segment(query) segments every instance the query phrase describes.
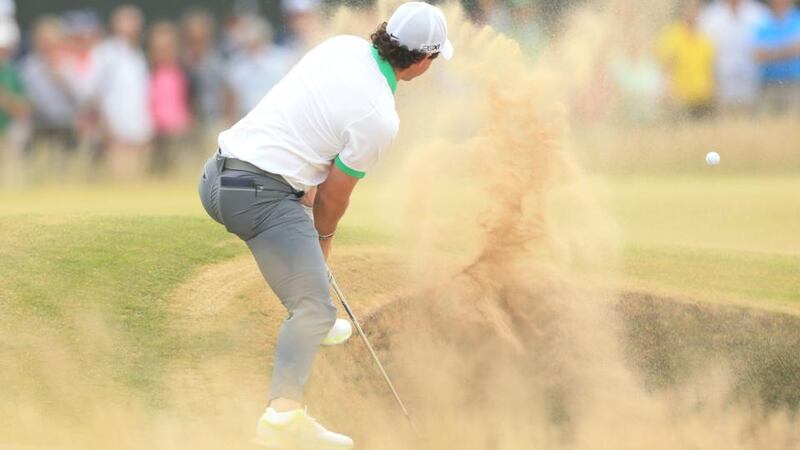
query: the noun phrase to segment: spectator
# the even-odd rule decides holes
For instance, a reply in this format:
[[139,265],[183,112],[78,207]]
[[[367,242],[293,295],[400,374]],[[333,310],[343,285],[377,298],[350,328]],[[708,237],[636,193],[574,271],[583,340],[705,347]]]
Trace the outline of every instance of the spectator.
[[699,0],[687,0],[680,8],[680,19],[666,28],[659,38],[658,53],[670,80],[669,89],[672,101],[678,109],[684,111],[694,118],[706,116],[712,111],[714,98],[714,75],[713,71],[714,57],[713,43],[698,28],[698,21],[700,10]]
[[759,76],[757,64],[753,56],[755,31],[768,15],[768,9],[754,0],[715,0],[702,13],[700,19],[700,27],[711,40],[715,49],[716,97],[717,103],[725,113],[743,113],[752,112],[758,99],[759,87]]
[[234,55],[229,63],[227,76],[228,100],[228,119],[231,124],[241,118],[254,108],[269,91],[288,71],[291,65],[291,55],[285,50],[272,44],[272,33],[268,24],[261,19],[250,17],[242,19],[240,31],[243,48],[238,54]]
[[39,140],[54,140],[57,146],[64,150],[73,149],[75,145],[74,125],[77,114],[77,104],[69,88],[65,75],[66,51],[64,32],[59,18],[50,16],[41,19],[36,23],[33,33],[33,51],[22,61],[21,68],[22,77],[27,96],[33,109],[34,125],[34,139]]
[[765,112],[776,113],[783,113],[790,112],[796,114],[800,112],[800,13],[791,0],[770,0],[771,15],[757,31],[755,55],[761,66],[761,78],[763,87],[762,102],[762,108]]
[[233,10],[231,15],[226,18],[223,27],[222,39],[220,49],[225,59],[230,58],[242,51],[244,46],[243,41],[243,35],[248,23],[254,18],[260,17],[260,7],[257,0],[236,0],[233,5]]
[[174,155],[173,141],[182,136],[187,132],[191,123],[189,105],[189,85],[188,78],[179,64],[179,36],[177,28],[170,22],[160,22],[153,26],[150,36],[149,51],[151,66],[150,95],[150,110],[156,136],[156,145],[152,168],[162,172],[170,168]]
[[16,9],[15,0],[0,0],[0,17],[5,18],[13,19],[15,17]]
[[533,3],[528,0],[510,0],[510,26],[509,33],[512,38],[517,41],[525,54],[533,58],[538,56],[545,44],[545,36],[537,20],[535,7]]
[[199,123],[210,128],[216,128],[222,116],[222,109],[224,85],[224,65],[222,57],[215,45],[215,35],[214,20],[208,12],[198,10],[189,13],[182,19],[182,29],[184,48],[184,65],[189,75],[194,116]]
[[286,21],[289,33],[288,40],[283,44],[287,49],[294,54],[293,58],[296,63],[319,39],[320,23],[319,11],[320,5],[320,0],[283,0],[283,8],[285,13]]
[[102,26],[99,16],[92,10],[78,10],[65,13],[62,19],[67,50],[64,72],[64,76],[77,107],[77,115],[75,119],[77,136],[80,142],[88,147],[92,151],[92,156],[96,157],[100,155],[102,146],[102,136],[98,115],[93,103],[92,95],[96,89],[98,66],[96,49],[102,38]]
[[127,5],[116,8],[111,20],[112,36],[98,47],[94,56],[97,67],[96,79],[92,83],[94,98],[98,105],[101,120],[106,133],[107,154],[111,168],[117,175],[133,174],[142,169],[141,165],[152,136],[152,124],[148,102],[149,76],[146,58],[140,46],[141,35],[144,22],[141,11],[136,6]]
[[664,82],[659,65],[647,49],[648,45],[634,40],[627,42],[623,51],[613,56],[609,63],[610,77],[615,87],[618,103],[617,110],[621,114],[621,118],[632,123],[651,123],[659,118],[660,106],[664,91]]
[[190,124],[190,117],[188,99],[188,79],[179,64],[178,32],[175,26],[168,22],[160,22],[153,27],[150,38],[149,49],[151,66],[150,95],[150,108],[154,127],[157,134],[163,136],[177,136],[186,132]]
[[10,17],[1,17],[0,22],[0,132],[5,138],[7,150],[10,150],[9,158],[16,159],[20,157],[28,136],[28,119],[30,115],[30,106],[23,93],[23,87],[20,74],[13,63],[13,56],[19,41],[19,29],[16,23]]
[[65,13],[62,20],[64,37],[67,49],[66,62],[66,75],[70,85],[70,89],[78,99],[79,103],[85,103],[93,90],[90,84],[96,71],[96,62],[93,58],[97,45],[101,42],[102,34],[102,28],[99,17],[93,10],[77,10]]
[[510,12],[502,0],[477,0],[477,8],[476,21],[483,24],[491,27],[500,32],[507,32],[511,26],[511,20]]

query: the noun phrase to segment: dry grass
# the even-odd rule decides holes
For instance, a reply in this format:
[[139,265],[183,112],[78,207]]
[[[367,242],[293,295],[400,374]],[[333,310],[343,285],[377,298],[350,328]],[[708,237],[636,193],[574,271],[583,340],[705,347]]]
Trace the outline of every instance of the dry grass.
[[793,174],[800,170],[800,153],[797,149],[800,142],[800,133],[795,118],[762,118],[744,119],[719,119],[693,123],[687,122],[648,127],[600,126],[576,129],[573,135],[574,148],[588,167],[594,171],[608,175],[677,174],[708,173],[709,169],[704,162],[705,155],[712,150],[721,154],[722,165],[713,169],[717,172],[758,174],[763,173]]

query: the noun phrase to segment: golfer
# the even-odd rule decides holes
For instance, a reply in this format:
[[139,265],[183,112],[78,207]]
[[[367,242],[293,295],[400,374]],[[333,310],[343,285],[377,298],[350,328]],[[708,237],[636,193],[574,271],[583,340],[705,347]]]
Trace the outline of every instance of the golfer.
[[452,58],[453,48],[447,37],[447,23],[440,9],[422,2],[407,2],[371,35],[371,42],[352,36],[338,36],[327,40],[306,54],[245,118],[219,135],[219,150],[206,162],[199,187],[202,203],[209,215],[247,243],[264,277],[289,313],[278,334],[268,407],[258,423],[258,443],[278,448],[353,448],[351,438],[327,430],[308,415],[303,406],[303,389],[320,344],[342,342],[352,333],[348,321],[337,321],[336,309],[329,294],[327,261],[339,221],[347,209],[351,192],[391,144],[400,126],[394,98],[398,80],[409,81],[423,74],[440,54],[446,59]]

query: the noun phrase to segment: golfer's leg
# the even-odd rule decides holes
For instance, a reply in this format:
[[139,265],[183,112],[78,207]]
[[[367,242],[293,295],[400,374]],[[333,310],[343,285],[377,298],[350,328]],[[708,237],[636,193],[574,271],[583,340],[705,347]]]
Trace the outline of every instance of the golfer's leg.
[[320,248],[316,231],[312,223],[298,202],[287,202],[280,209],[287,221],[269,228],[247,242],[267,282],[288,310],[289,316],[282,325],[278,335],[270,395],[270,399],[285,398],[302,402],[303,388],[308,378],[314,358],[322,341],[335,322],[336,310],[329,295],[327,269]]

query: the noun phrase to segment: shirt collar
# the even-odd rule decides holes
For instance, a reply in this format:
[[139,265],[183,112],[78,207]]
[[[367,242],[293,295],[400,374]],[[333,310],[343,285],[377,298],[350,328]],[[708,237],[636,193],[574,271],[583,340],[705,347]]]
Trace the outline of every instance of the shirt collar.
[[371,51],[374,58],[378,65],[378,67],[385,78],[392,92],[395,93],[397,88],[397,80],[395,72],[393,68],[389,62],[380,55],[375,47],[371,47]]

